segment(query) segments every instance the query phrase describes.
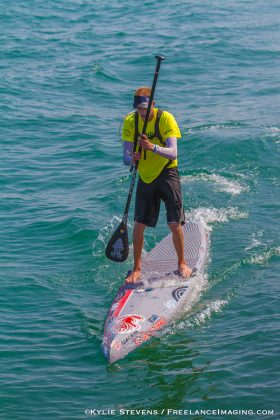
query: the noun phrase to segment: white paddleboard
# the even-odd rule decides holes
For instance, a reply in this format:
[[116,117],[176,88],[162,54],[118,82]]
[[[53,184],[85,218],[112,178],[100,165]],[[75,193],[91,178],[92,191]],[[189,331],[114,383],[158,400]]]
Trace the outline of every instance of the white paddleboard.
[[132,284],[125,283],[119,288],[111,306],[106,319],[102,346],[105,357],[112,363],[122,358],[155,335],[155,333],[163,329],[180,316],[191,296],[192,285],[196,280],[196,275],[203,273],[207,255],[208,245],[208,235],[202,223],[187,221],[183,226],[184,235],[185,257],[188,264],[193,270],[193,276],[187,279],[178,274],[177,257],[172,240],[171,233],[159,243],[144,258],[142,264],[142,275],[139,282]]

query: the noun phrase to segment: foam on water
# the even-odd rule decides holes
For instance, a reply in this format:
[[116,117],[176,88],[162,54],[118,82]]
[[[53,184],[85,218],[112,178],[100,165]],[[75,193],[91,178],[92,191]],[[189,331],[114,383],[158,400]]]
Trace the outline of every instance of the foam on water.
[[280,128],[278,127],[269,127],[270,131],[273,133],[279,134],[280,132]]
[[213,207],[206,208],[208,207],[200,207],[195,209],[190,212],[186,213],[187,218],[194,221],[199,221],[203,223],[206,228],[210,231],[212,230],[211,224],[216,223],[223,223],[227,222],[231,220],[236,220],[241,219],[249,217],[246,211],[241,211],[236,207],[223,208],[219,209]]
[[267,264],[271,259],[271,258],[275,257],[280,256],[280,246],[276,247],[273,247],[269,249],[262,252],[257,253],[257,252],[252,254],[248,259],[248,263],[252,264],[263,265]]
[[192,127],[193,128],[189,129],[189,133],[194,133],[198,131],[211,131],[230,130],[243,129],[249,127],[245,124],[243,124],[238,121],[234,121],[236,122],[225,123],[217,124],[205,124],[200,126]]
[[201,181],[208,182],[212,183],[216,185],[218,191],[228,193],[233,195],[237,195],[243,192],[248,192],[248,187],[241,184],[237,181],[231,180],[223,176],[216,174],[201,173],[194,175],[186,175],[181,177],[182,184],[192,182]]

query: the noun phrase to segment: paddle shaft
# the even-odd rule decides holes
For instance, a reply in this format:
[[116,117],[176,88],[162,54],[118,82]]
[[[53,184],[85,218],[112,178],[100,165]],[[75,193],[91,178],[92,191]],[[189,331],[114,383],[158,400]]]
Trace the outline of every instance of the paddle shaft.
[[136,178],[137,172],[136,166],[134,166],[133,169],[132,177],[129,190],[128,196],[124,213],[122,221],[126,224],[125,225],[127,224],[128,214],[129,209],[131,201],[133,191]]
[[[155,70],[153,82],[149,99],[147,110],[145,117],[142,133],[143,136],[146,132],[147,127],[150,113],[154,97],[154,94],[158,78],[161,62],[161,61],[165,59],[163,56],[156,56],[157,61],[156,70]],[[133,191],[137,173],[138,166],[139,164],[139,159],[132,168],[133,168],[133,170],[131,182],[129,192],[125,209],[123,219],[122,219],[125,224],[127,223],[128,213],[132,196]],[[142,146],[141,148],[140,146],[138,151],[141,155],[142,150]]]
[[[142,133],[142,135],[145,135],[149,119],[153,101],[154,97],[154,94],[158,78],[161,62],[161,61],[165,59],[163,56],[156,56],[157,62],[156,68],[155,72],[152,86],[148,104],[147,111],[145,117]],[[138,154],[139,152],[141,155],[142,149],[141,145],[138,150]],[[139,163],[139,160],[138,160],[135,165],[137,171]]]

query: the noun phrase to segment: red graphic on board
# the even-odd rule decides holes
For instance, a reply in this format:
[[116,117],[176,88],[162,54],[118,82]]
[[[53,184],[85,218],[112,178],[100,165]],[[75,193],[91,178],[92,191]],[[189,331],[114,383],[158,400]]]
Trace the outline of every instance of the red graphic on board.
[[126,315],[126,316],[119,318],[118,321],[114,327],[115,332],[121,333],[125,333],[135,331],[133,330],[138,330],[141,328],[140,323],[141,322],[145,321],[145,318],[139,315]]
[[111,308],[111,312],[110,316],[114,317],[114,318],[118,316],[123,308],[124,308],[128,300],[132,294],[133,292],[133,290],[128,290],[122,295],[120,295],[119,299],[116,299],[113,304]]
[[160,318],[148,331],[140,335],[139,335],[133,340],[134,342],[137,346],[141,344],[149,339],[153,336],[153,331],[159,330],[160,329],[167,324],[167,322],[164,318]]

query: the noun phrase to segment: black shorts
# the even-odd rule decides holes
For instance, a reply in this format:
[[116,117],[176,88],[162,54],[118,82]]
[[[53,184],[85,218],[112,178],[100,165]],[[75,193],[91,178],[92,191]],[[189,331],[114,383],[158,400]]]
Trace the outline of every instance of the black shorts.
[[136,194],[135,213],[134,220],[147,226],[152,227],[156,227],[160,209],[160,201],[163,200],[165,204],[167,216],[167,223],[179,223],[183,225],[185,222],[185,215],[182,200],[181,188],[179,176],[177,168],[163,169],[161,174],[152,182],[150,184],[144,183],[139,177]]

